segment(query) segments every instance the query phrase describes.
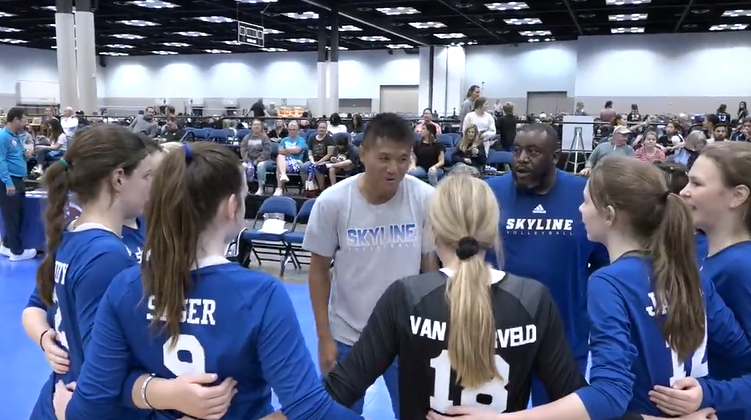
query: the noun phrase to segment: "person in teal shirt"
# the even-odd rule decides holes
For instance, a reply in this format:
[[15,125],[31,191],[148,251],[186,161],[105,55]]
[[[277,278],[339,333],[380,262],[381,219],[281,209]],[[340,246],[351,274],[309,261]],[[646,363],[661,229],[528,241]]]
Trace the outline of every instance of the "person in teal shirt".
[[287,173],[299,173],[307,151],[307,144],[305,138],[299,134],[299,125],[295,122],[290,122],[287,128],[290,135],[281,140],[277,157],[276,156],[277,176],[277,187],[274,193],[275,197],[283,194],[284,185],[289,181]]

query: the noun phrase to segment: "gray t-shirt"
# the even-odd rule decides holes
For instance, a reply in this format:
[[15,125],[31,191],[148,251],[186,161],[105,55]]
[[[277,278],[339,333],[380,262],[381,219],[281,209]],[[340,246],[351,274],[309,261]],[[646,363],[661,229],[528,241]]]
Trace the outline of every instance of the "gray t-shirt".
[[386,289],[398,279],[419,274],[422,255],[434,251],[434,245],[427,219],[429,199],[435,188],[408,174],[402,182],[396,195],[388,202],[381,205],[370,205],[360,192],[358,181],[362,175],[357,175],[346,179],[325,190],[316,201],[304,237],[303,248],[318,255],[334,258],[332,286],[329,316],[331,332],[335,340],[351,346],[357,341],[378,300]]
[[601,143],[595,148],[586,162],[585,167],[591,169],[595,167],[597,163],[607,156],[613,156],[617,155],[624,156],[634,156],[634,151],[631,145],[625,145],[617,147],[612,142],[608,141],[608,142]]

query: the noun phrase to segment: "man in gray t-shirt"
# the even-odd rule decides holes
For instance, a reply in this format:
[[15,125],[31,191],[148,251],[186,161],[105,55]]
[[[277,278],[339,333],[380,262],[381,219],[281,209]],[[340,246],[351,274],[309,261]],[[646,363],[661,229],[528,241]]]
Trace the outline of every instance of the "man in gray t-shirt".
[[[369,124],[362,142],[360,157],[366,169],[365,173],[351,177],[325,190],[315,203],[305,234],[303,248],[311,252],[309,284],[319,342],[319,360],[322,373],[327,373],[337,361],[345,358],[351,347],[358,339],[379,298],[394,281],[429,270],[437,269],[431,232],[427,224],[428,202],[434,188],[412,176],[406,176],[415,140],[410,125],[394,113],[378,114]],[[399,413],[398,402],[397,367],[392,365],[384,375],[396,417]],[[359,401],[351,408],[362,414],[363,402]]]

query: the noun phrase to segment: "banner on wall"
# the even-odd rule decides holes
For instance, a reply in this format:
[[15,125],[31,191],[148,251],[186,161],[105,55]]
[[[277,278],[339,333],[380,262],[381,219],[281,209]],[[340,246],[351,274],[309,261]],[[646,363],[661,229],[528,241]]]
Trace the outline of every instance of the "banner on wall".
[[264,42],[265,28],[261,26],[248,23],[247,22],[237,21],[238,25],[237,34],[237,41],[242,44],[251,45],[261,48],[264,48]]

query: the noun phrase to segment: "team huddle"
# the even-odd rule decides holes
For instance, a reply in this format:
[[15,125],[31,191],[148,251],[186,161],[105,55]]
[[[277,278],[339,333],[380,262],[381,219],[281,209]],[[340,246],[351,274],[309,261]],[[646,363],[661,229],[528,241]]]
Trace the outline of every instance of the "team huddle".
[[[42,348],[53,370],[32,412],[31,420],[229,419],[362,420],[363,396],[380,375],[386,380],[396,418],[403,420],[545,420],[598,420],[667,417],[732,420],[751,419],[751,231],[751,143],[727,142],[708,145],[687,175],[684,169],[617,157],[603,159],[586,179],[556,169],[559,152],[557,133],[549,126],[529,123],[516,135],[512,173],[485,180],[449,173],[435,188],[408,175],[414,139],[410,125],[395,114],[378,114],[368,124],[359,153],[366,171],[326,189],[314,204],[302,247],[311,252],[309,285],[318,338],[319,373],[308,350],[291,301],[283,285],[271,275],[244,268],[226,258],[227,247],[243,226],[248,187],[240,160],[231,150],[212,143],[190,143],[167,153],[155,142],[116,126],[96,126],[79,134],[62,159],[47,170],[45,180],[49,203],[46,213],[47,249],[22,321],[27,334]],[[74,221],[65,216],[72,195],[82,210]],[[275,413],[271,403],[272,388],[282,409]],[[584,379],[589,355],[592,369]]]

